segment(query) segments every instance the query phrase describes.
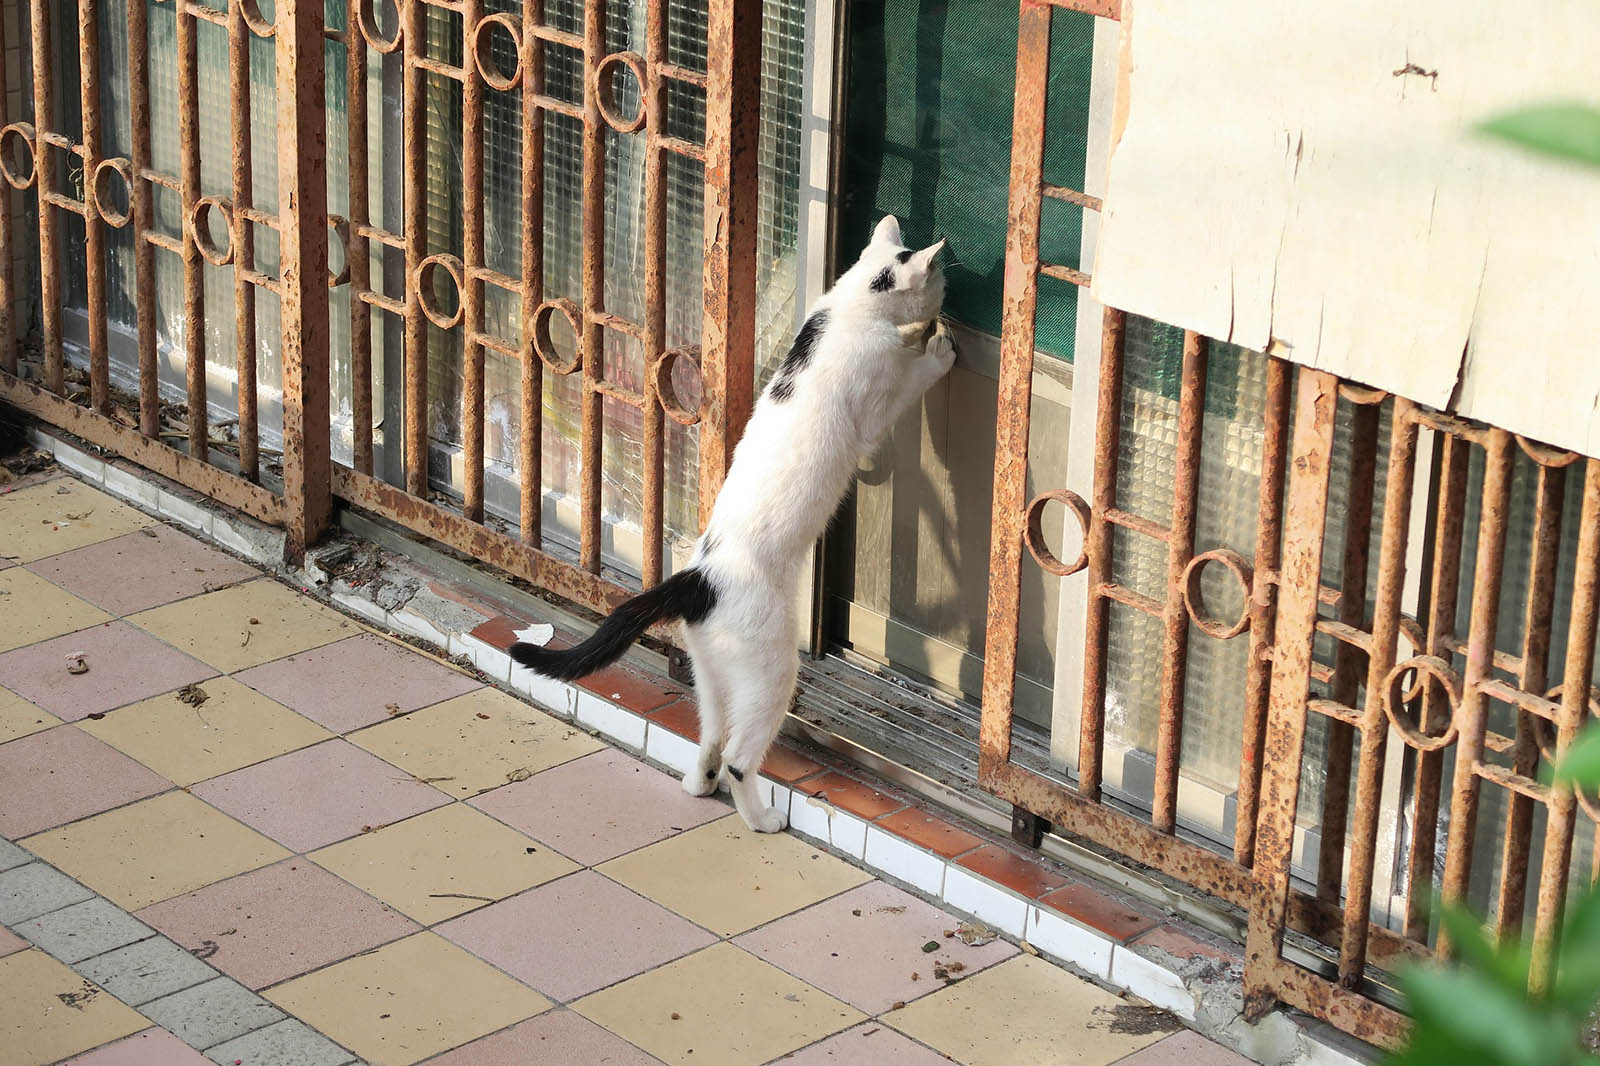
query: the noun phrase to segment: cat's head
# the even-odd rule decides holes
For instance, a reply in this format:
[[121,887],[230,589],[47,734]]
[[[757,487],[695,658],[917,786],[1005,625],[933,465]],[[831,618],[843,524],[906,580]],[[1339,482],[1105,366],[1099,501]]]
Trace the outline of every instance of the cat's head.
[[899,326],[926,323],[937,317],[944,294],[944,277],[936,261],[946,242],[943,238],[927,248],[914,250],[904,246],[898,220],[892,215],[883,218],[875,228],[872,240],[852,267],[839,280],[834,292],[856,304],[886,316]]

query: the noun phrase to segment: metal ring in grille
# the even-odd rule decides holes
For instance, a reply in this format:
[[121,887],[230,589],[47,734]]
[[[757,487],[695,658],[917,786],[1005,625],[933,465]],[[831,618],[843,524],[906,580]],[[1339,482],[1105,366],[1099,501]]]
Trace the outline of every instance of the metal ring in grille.
[[[37,162],[34,127],[30,123],[20,122],[7,125],[0,132],[0,173],[14,189],[25,190],[34,184],[37,174]],[[27,148],[27,165],[25,169],[13,167],[13,153],[19,143]]]
[[[571,300],[564,298],[556,298],[542,303],[535,314],[534,346],[541,360],[551,372],[560,375],[570,375],[581,368],[583,359],[581,336],[581,312]],[[550,330],[551,315],[559,312],[566,318],[572,331],[575,344],[574,354],[569,363],[561,361],[555,347]]]
[[331,213],[328,217],[328,224],[331,231],[337,239],[337,243],[344,256],[344,264],[338,272],[333,271],[331,251],[335,242],[330,240],[329,271],[330,275],[329,288],[335,288],[349,282],[351,277],[349,251],[350,224],[346,218]]
[[[1553,765],[1557,762],[1555,749],[1556,743],[1555,724],[1530,711],[1522,711],[1531,716],[1534,736],[1539,749],[1544,758]],[[1575,798],[1586,814],[1600,823],[1600,799],[1580,789],[1574,789]],[[1588,715],[1600,719],[1600,691],[1591,687],[1588,702]],[[1546,699],[1557,702],[1561,699],[1564,686],[1557,685],[1545,694]]]
[[[392,54],[400,49],[402,42],[404,18],[398,18],[396,28],[392,37],[384,37],[377,29],[374,17],[373,7],[376,0],[360,0],[357,4],[357,23],[362,36],[373,50],[381,54]],[[399,4],[407,0],[398,0]]]
[[[1027,506],[1024,541],[1030,553],[1043,570],[1059,577],[1070,576],[1087,567],[1087,539],[1090,522],[1090,508],[1081,496],[1069,490],[1055,490],[1039,495]],[[1070,565],[1062,562],[1046,545],[1042,527],[1042,519],[1045,506],[1053,500],[1061,502],[1077,519],[1084,539],[1085,547]]]
[[[488,87],[500,91],[505,91],[515,88],[521,81],[523,55],[517,24],[508,13],[494,13],[481,18],[473,27],[470,50],[473,62],[479,75]],[[502,72],[494,58],[491,38],[486,32],[491,26],[499,26],[509,35],[516,58],[516,65],[509,75]]]
[[1553,469],[1563,468],[1575,462],[1579,457],[1578,453],[1559,449],[1530,439],[1518,434],[1515,439],[1520,448],[1528,457],[1541,466]]
[[[126,158],[110,158],[103,160],[95,166],[88,193],[97,216],[113,228],[123,228],[130,220],[133,187],[131,165]],[[104,183],[108,173],[113,173],[120,177],[130,207],[129,211],[117,211],[109,205],[111,201]]]
[[[598,107],[606,123],[619,133],[635,133],[644,126],[646,119],[643,91],[646,83],[643,58],[636,53],[624,51],[606,56],[595,68],[592,77]],[[625,118],[618,113],[615,98],[613,68],[620,65],[627,67],[633,73],[639,88],[637,112],[630,118]]]
[[666,350],[655,363],[653,371],[657,398],[665,414],[675,422],[685,426],[697,424],[702,418],[700,409],[690,410],[681,405],[672,381],[672,370],[680,357],[687,357],[687,361],[695,367],[698,375],[700,349],[696,346],[685,346]]
[[[413,279],[424,314],[433,324],[442,329],[449,329],[460,323],[464,316],[464,281],[461,261],[453,255],[442,253],[428,256],[418,264]],[[433,288],[434,270],[439,267],[443,268],[454,284],[456,293],[456,306],[453,313],[447,313],[437,302]]]
[[255,35],[264,38],[272,37],[275,33],[275,20],[269,20],[263,16],[260,9],[259,0],[237,0],[241,16],[248,27]]
[[[1442,658],[1432,655],[1420,655],[1399,663],[1391,669],[1384,681],[1383,706],[1386,716],[1408,745],[1419,751],[1432,751],[1446,747],[1457,738],[1455,715],[1461,701],[1462,685],[1460,675]],[[1451,719],[1444,733],[1436,737],[1430,736],[1405,719],[1401,709],[1407,701],[1404,694],[1406,676],[1413,671],[1420,675],[1410,691],[1419,691],[1425,683],[1422,675],[1433,678],[1443,688],[1449,704]]]
[[[1249,626],[1253,580],[1253,571],[1249,563],[1238,553],[1226,548],[1219,548],[1194,556],[1185,568],[1183,575],[1182,594],[1185,608],[1191,620],[1204,632],[1217,639],[1230,639],[1242,633]],[[1234,577],[1241,588],[1242,602],[1238,618],[1230,624],[1207,613],[1203,595],[1201,578],[1205,566],[1211,562],[1221,563]]]
[[[231,264],[234,258],[233,235],[234,217],[231,203],[223,198],[209,195],[196,201],[190,215],[191,230],[195,244],[202,258],[211,265],[222,266]],[[209,212],[214,209],[223,217],[228,238],[225,246],[219,247],[212,234],[209,224]]]

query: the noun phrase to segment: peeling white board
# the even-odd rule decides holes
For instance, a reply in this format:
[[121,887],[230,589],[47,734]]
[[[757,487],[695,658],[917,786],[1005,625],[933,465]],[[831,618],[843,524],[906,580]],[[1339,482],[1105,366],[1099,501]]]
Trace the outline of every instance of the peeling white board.
[[1106,304],[1277,355],[1587,454],[1600,450],[1600,174],[1483,137],[1472,130],[1484,118],[1527,104],[1600,97],[1600,2],[1553,0],[1541,3],[1352,0],[1339,5],[1283,0],[1138,0],[1124,7],[1124,71],[1093,280],[1093,295]]

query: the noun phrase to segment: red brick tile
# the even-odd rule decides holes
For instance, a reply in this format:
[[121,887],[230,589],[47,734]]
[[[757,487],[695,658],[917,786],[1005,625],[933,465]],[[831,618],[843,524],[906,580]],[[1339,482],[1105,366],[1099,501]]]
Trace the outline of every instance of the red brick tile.
[[869,820],[878,818],[903,806],[900,801],[840,773],[830,772],[820,777],[807,781],[801,790],[808,795],[826,800],[841,809]]
[[699,742],[699,721],[697,707],[693,700],[681,699],[649,714],[650,721],[692,741]]
[[612,667],[597,672],[576,682],[581,687],[603,698],[619,704],[636,713],[647,714],[679,699],[686,694],[682,688],[641,675],[619,667]]
[[1212,959],[1225,966],[1237,966],[1243,963],[1242,957],[1236,950],[1207,942],[1169,925],[1161,925],[1137,939],[1135,943],[1139,946],[1153,947],[1183,959],[1203,957]]
[[1154,928],[1158,922],[1155,918],[1140,912],[1085,883],[1072,883],[1063,888],[1043,896],[1041,902],[1085,925],[1100,931],[1122,943]]
[[876,824],[912,843],[929,850],[945,858],[953,858],[980,846],[984,843],[982,839],[943,820],[912,807],[884,816]]
[[995,845],[988,845],[956,860],[961,866],[1030,898],[1035,898],[1068,884],[1066,878],[1045,869],[1040,865]]
[[762,768],[762,773],[786,784],[794,784],[821,772],[826,768],[813,760],[778,743],[770,749]]
[[525,628],[530,623],[503,615],[498,615],[472,629],[470,635],[500,650],[504,651],[518,639],[513,631]]

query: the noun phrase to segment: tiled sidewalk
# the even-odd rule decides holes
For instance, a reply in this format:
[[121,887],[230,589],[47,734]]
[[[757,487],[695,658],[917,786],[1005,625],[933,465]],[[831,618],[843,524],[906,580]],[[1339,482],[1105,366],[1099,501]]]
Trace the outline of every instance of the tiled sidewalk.
[[363,625],[91,488],[62,477],[0,495],[0,835],[0,852],[0,1046],[5,1063],[89,1066],[337,1066],[350,1062],[434,1066],[863,1064],[1001,1066],[1236,1066],[1245,1060],[1001,940],[966,944],[956,917],[792,835],[753,836],[720,800],[687,798],[674,780],[583,731]]

